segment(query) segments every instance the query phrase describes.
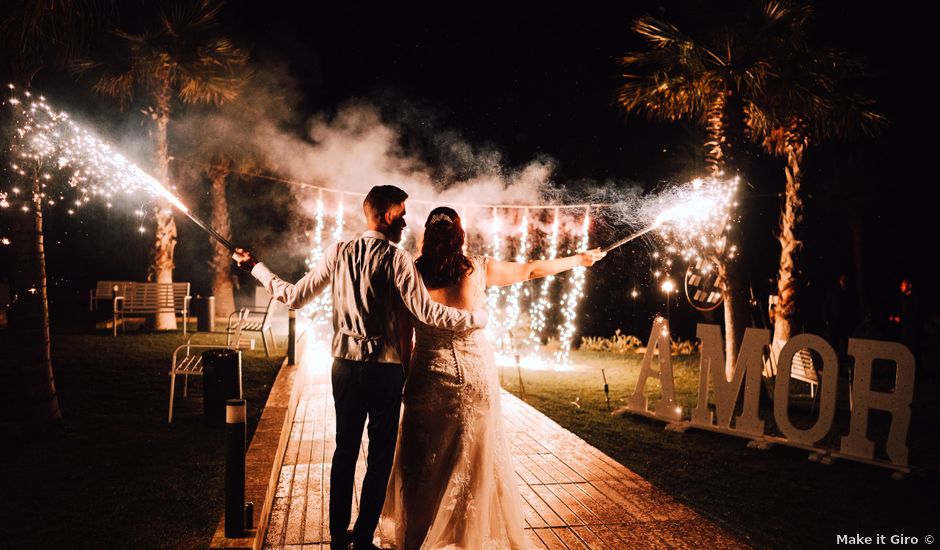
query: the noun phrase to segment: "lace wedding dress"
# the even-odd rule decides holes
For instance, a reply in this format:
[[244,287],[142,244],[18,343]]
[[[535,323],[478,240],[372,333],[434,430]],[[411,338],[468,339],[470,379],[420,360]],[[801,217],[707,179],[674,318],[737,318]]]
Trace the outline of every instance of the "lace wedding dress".
[[[416,327],[415,348],[403,396],[404,410],[394,462],[379,529],[381,542],[402,550],[425,549],[514,549],[529,548],[525,533],[519,494],[500,406],[498,373],[492,349],[480,330],[457,333],[420,325]],[[474,269],[470,276],[474,286],[474,308],[484,307],[486,257],[471,257]]]

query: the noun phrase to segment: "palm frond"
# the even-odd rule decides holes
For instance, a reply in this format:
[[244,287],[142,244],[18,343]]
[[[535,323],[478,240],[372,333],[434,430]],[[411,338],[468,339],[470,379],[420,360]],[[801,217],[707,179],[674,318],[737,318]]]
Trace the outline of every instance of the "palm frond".
[[64,68],[77,57],[81,56],[106,25],[112,14],[112,0],[5,0],[4,5],[4,14],[0,19],[0,52],[6,64],[12,66],[17,73],[32,73],[44,66]]
[[115,28],[111,33],[117,43],[106,53],[109,57],[93,64],[84,60],[73,67],[76,72],[93,74],[96,78],[94,91],[117,98],[124,105],[131,101],[136,89],[152,93],[168,85],[182,102],[220,104],[236,97],[244,77],[244,70],[249,54],[218,32],[217,19],[223,4],[214,0],[202,0],[197,2],[173,5],[160,11],[156,24],[141,32],[134,33]]

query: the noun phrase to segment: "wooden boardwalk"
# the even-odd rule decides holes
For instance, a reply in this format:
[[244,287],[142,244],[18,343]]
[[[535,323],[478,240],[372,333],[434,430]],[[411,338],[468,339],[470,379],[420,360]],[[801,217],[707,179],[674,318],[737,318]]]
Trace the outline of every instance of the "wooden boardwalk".
[[[528,535],[534,547],[554,549],[647,548],[748,548],[714,524],[655,488],[643,479],[506,391],[502,395],[502,404],[523,502]],[[309,372],[296,412],[263,547],[270,549],[325,549],[329,548],[328,507],[330,464],[334,447],[335,421],[328,366],[308,364]],[[368,443],[364,440],[357,469],[356,492],[353,502],[353,522],[357,514],[359,484],[365,472],[365,453]]]

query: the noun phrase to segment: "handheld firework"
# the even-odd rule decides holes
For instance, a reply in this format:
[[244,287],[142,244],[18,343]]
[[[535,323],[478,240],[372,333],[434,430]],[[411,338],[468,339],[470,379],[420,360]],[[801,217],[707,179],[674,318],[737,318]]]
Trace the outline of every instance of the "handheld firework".
[[[72,120],[68,113],[52,108],[43,96],[33,96],[29,91],[23,91],[22,96],[16,95],[16,88],[10,83],[11,97],[4,102],[12,109],[16,126],[14,150],[14,158],[35,162],[40,165],[46,160],[53,161],[59,170],[70,168],[69,186],[77,189],[84,197],[89,194],[110,197],[118,193],[142,189],[164,198],[229,250],[234,252],[235,248],[233,244],[193,212],[175,195],[160,182],[87,130]],[[23,167],[14,163],[11,168],[22,176],[27,175]],[[7,207],[8,203],[4,200],[0,207]],[[84,201],[78,200],[75,206],[80,206]],[[47,182],[51,176],[43,175]]]
[[639,231],[629,235],[603,248],[601,252],[607,253],[636,239],[656,229],[660,225],[660,221],[653,224]]
[[660,207],[671,204],[659,212],[652,224],[603,248],[602,252],[608,252],[666,225],[670,228],[664,232],[673,240],[695,242],[697,237],[710,234],[718,235],[723,232],[737,183],[736,179],[719,185],[714,182],[706,186],[702,180],[695,180],[689,185],[680,187],[668,193],[668,197],[661,198]]

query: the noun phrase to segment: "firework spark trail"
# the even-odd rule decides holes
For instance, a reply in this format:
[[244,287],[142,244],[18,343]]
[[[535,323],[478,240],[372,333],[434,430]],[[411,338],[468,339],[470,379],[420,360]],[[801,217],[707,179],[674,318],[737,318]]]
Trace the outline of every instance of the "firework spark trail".
[[[73,203],[76,208],[89,201],[91,196],[103,197],[111,207],[110,200],[117,195],[144,191],[151,195],[165,199],[229,249],[234,250],[233,244],[193,213],[180,199],[153,177],[91,133],[74,122],[66,112],[53,109],[43,96],[34,97],[29,91],[23,93],[23,100],[15,96],[7,100],[13,111],[16,127],[13,149],[15,161],[10,166],[20,177],[27,177],[26,167],[19,165],[28,163],[36,167],[35,176],[41,177],[39,196],[30,197],[20,208],[29,212],[28,201],[55,204],[54,195],[64,201],[64,192],[54,192],[50,186],[52,181],[49,164],[54,163],[51,169],[68,173],[68,186],[81,196]],[[0,199],[0,207],[9,207],[8,195],[4,194]],[[18,188],[13,187],[14,196],[19,194]],[[15,86],[9,85],[10,90],[15,92]]]

